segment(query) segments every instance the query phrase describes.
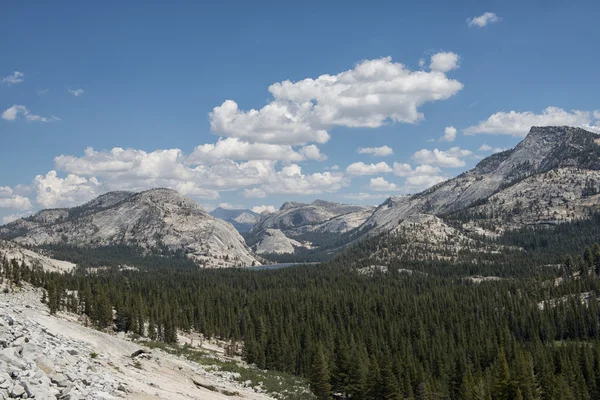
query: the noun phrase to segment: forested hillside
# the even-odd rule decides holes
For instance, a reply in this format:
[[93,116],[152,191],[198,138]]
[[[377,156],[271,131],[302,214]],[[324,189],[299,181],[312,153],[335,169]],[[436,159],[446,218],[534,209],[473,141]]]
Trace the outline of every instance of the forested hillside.
[[[17,282],[28,281],[47,289],[44,298],[52,312],[62,309],[86,315],[97,328],[128,332],[148,339],[174,343],[176,330],[193,331],[243,344],[238,348],[245,360],[262,368],[282,371],[309,378],[317,398],[331,398],[334,394],[359,399],[586,399],[600,396],[600,331],[596,293],[600,292],[600,247],[567,251],[550,266],[539,264],[534,252],[517,252],[513,257],[480,264],[467,263],[413,262],[367,271],[349,261],[362,251],[368,254],[371,250],[363,245],[325,265],[297,267],[272,271],[228,270],[202,270],[186,267],[158,267],[119,271],[115,268],[95,273],[57,274],[31,270],[7,259],[2,262],[2,275]],[[518,240],[528,240],[524,232]]]

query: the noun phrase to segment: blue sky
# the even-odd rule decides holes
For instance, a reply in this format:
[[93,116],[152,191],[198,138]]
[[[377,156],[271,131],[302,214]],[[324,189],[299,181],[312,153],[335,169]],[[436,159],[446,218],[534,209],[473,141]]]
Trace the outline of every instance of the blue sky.
[[169,5],[131,1],[110,5],[94,2],[10,2],[4,4],[0,19],[0,36],[4,39],[0,67],[0,222],[43,208],[77,205],[109,190],[141,190],[159,186],[175,188],[209,208],[221,204],[249,207],[276,206],[287,200],[308,201],[318,198],[376,205],[389,196],[419,191],[474,166],[483,157],[519,142],[532,125],[576,125],[600,132],[598,54],[600,4],[592,1],[481,1],[375,2],[342,1],[289,3],[275,2],[174,2]]

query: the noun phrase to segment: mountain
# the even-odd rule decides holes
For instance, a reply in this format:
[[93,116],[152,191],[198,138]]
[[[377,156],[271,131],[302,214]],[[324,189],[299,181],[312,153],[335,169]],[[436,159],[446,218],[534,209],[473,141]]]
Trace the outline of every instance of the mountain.
[[241,233],[248,232],[252,227],[259,219],[259,215],[251,210],[245,209],[226,209],[219,207],[208,213],[212,216],[230,223]]
[[284,203],[277,212],[266,214],[262,214],[248,234],[248,241],[258,254],[274,253],[279,254],[290,254],[300,250],[309,250],[316,248],[323,247],[326,241],[330,241],[358,227],[370,216],[375,208],[371,206],[353,205],[343,204],[321,200],[316,200],[311,203],[289,202]]
[[240,235],[231,224],[213,217],[204,211],[197,203],[173,190],[165,189],[154,189],[138,193],[126,192],[109,192],[81,206],[70,208],[42,210],[33,216],[15,221],[0,228],[0,236],[20,244],[33,246],[48,245],[60,245],[94,247],[121,245],[136,247],[148,252],[177,252],[182,253],[201,266],[211,267],[246,266],[259,263]]
[[[372,237],[382,233],[396,235],[405,243],[403,253],[409,248],[422,247],[434,252],[454,242],[454,255],[465,249],[477,247],[472,241],[479,241],[482,236],[495,238],[509,232],[528,227],[543,227],[587,218],[600,204],[600,136],[582,129],[564,126],[560,127],[533,127],[525,139],[513,149],[495,154],[483,160],[475,168],[416,195],[389,198],[375,210],[372,214],[358,229],[361,238]],[[428,235],[419,234],[424,229],[428,231]]]

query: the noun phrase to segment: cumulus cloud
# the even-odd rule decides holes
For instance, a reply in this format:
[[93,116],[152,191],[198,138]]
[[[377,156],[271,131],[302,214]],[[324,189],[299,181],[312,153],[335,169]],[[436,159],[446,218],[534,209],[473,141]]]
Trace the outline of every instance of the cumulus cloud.
[[[109,151],[97,151],[89,147],[81,157],[62,155],[55,158],[55,169],[74,176],[93,179],[102,184],[94,193],[115,190],[127,190],[138,191],[158,187],[172,188],[192,197],[206,199],[218,199],[220,191],[243,190],[242,195],[248,198],[263,198],[270,194],[316,194],[326,192],[335,192],[349,182],[342,173],[329,172],[308,174],[302,172],[302,168],[296,164],[291,164],[278,168],[278,162],[274,160],[252,160],[241,162],[225,159],[218,163],[197,165],[189,163],[189,158],[179,149],[158,150],[151,152],[133,149],[115,148]],[[309,146],[300,150],[304,157],[318,157],[320,152]]]
[[326,143],[330,137],[326,130],[313,128],[307,121],[313,105],[309,103],[300,105],[284,101],[274,101],[259,110],[252,109],[246,112],[239,110],[237,103],[231,100],[226,100],[221,106],[215,107],[209,115],[212,132],[226,136],[239,138],[251,142],[256,142],[278,144],[303,144],[309,142]]
[[496,14],[492,12],[487,12],[477,17],[467,19],[467,22],[470,27],[477,27],[481,28],[486,26],[489,24],[499,22],[500,18]]
[[66,178],[60,178],[55,170],[51,170],[45,175],[39,175],[35,177],[34,184],[36,191],[36,200],[39,205],[45,208],[67,207],[83,203],[92,199],[101,193],[101,183],[94,177],[89,179],[79,176],[70,173]]
[[376,175],[376,174],[392,172],[392,168],[385,162],[366,164],[362,162],[356,162],[349,165],[346,169],[346,173],[350,175]]
[[78,97],[84,94],[84,90],[82,89],[69,89],[68,92],[73,95],[73,96]]
[[258,214],[268,213],[272,213],[278,210],[277,209],[275,206],[271,205],[259,205],[261,206],[256,206],[251,209],[254,212]]
[[335,192],[343,187],[348,185],[349,181],[343,174],[338,173],[325,172],[321,173],[303,174],[300,166],[295,164],[284,167],[269,178],[267,183],[260,188],[269,194],[303,194],[305,195],[318,194],[326,192]]
[[2,118],[8,121],[13,121],[18,119],[19,115],[24,116],[26,120],[34,122],[50,122],[59,120],[60,119],[54,116],[48,118],[33,114],[26,107],[22,105],[13,105],[13,106],[5,110],[2,115]]
[[482,152],[490,152],[495,153],[502,152],[508,150],[508,148],[502,148],[498,147],[494,148],[493,147],[486,144],[484,144],[480,146],[479,151]]
[[375,191],[398,191],[402,189],[396,185],[396,184],[388,182],[382,177],[379,177],[375,178],[371,178],[369,184],[369,188]]
[[450,64],[441,62],[448,56],[441,56],[435,71],[411,71],[402,64],[392,62],[390,57],[362,61],[352,69],[335,75],[323,75],[315,79],[309,78],[297,82],[285,81],[273,84],[268,89],[275,99],[259,110],[241,111],[234,100],[227,100],[220,106],[215,107],[210,114],[211,128],[214,133],[229,137],[235,137],[251,142],[279,144],[304,144],[308,142],[325,143],[330,137],[327,130],[336,126],[377,128],[389,121],[414,123],[424,118],[419,109],[422,104],[447,99],[463,89],[463,84],[446,76]]
[[465,166],[465,162],[462,158],[472,155],[471,151],[462,149],[459,147],[454,147],[446,151],[438,150],[437,148],[433,150],[423,149],[414,153],[412,157],[416,162],[433,166],[451,168]]
[[569,112],[561,108],[549,106],[539,114],[530,111],[520,112],[515,111],[505,112],[498,112],[492,115],[486,120],[479,123],[464,130],[465,134],[471,135],[478,134],[498,134],[511,135],[517,137],[522,137],[526,136],[532,126],[577,126],[594,131],[600,132],[600,126],[596,125],[592,125],[592,112],[587,111],[573,110]]
[[431,60],[429,68],[433,71],[441,72],[444,73],[450,71],[459,67],[459,62],[460,58],[457,54],[450,52],[443,52],[435,54],[431,57]]
[[2,78],[0,81],[4,84],[10,85],[19,83],[23,81],[24,79],[24,75],[23,73],[18,71],[14,71],[12,74]]
[[386,145],[378,147],[373,147],[359,148],[357,149],[357,153],[362,154],[369,154],[376,157],[382,157],[389,156],[394,154],[392,148]]
[[281,145],[261,143],[251,143],[235,138],[220,139],[214,144],[204,144],[196,147],[192,153],[187,157],[187,162],[191,164],[211,164],[218,163],[229,160],[239,161],[254,160],[284,160],[292,162],[302,161],[307,159],[322,160],[325,156],[321,154],[317,146],[314,145],[306,146],[299,152],[295,151],[290,145]]
[[409,163],[400,163],[394,162],[393,167],[394,175],[402,177],[406,177],[420,175],[424,175],[428,176],[435,175],[443,173],[440,168],[425,164],[417,166],[414,170]]
[[0,186],[0,208],[5,208],[21,210],[27,210],[32,208],[31,202],[29,198],[16,194],[12,188],[5,186]]
[[316,145],[312,144],[314,145],[309,145],[305,146],[300,149],[300,152],[304,158],[305,159],[319,161],[323,161],[327,160],[327,156],[321,153],[319,148]]
[[438,140],[442,141],[451,142],[455,140],[457,135],[457,129],[452,126],[448,126],[450,127],[446,127],[444,131],[444,135]]
[[415,175],[407,178],[404,186],[404,190],[408,193],[417,193],[427,189],[437,184],[446,180],[446,178],[442,176]]

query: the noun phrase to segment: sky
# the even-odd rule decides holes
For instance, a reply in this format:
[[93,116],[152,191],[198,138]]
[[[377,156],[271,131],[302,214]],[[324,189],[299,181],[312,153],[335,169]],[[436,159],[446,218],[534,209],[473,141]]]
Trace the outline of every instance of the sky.
[[1,51],[0,64],[0,225],[43,209],[78,205],[106,192],[116,190],[140,191],[156,187],[169,187],[191,197],[208,210],[216,207],[273,210],[286,201],[311,201],[317,198],[347,203],[380,204],[388,197],[418,192],[475,166],[482,158],[516,145],[534,125],[572,125],[600,133],[599,23],[600,3],[593,1],[426,1],[420,2],[378,1],[277,2],[273,1],[171,2],[10,1],[3,3],[0,18]]

